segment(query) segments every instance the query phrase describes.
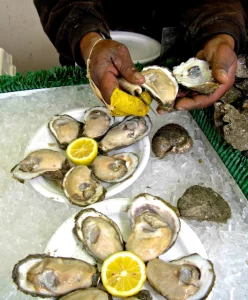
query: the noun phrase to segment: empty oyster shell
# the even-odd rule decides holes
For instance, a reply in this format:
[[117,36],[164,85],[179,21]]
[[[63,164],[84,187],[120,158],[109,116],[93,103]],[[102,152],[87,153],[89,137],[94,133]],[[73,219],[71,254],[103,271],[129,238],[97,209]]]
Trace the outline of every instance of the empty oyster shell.
[[111,300],[113,299],[112,296],[105,291],[101,290],[102,289],[91,287],[93,288],[89,288],[81,290],[77,290],[70,293],[66,295],[59,298],[59,300]]
[[147,114],[146,116],[129,116],[125,118],[122,122],[117,125],[112,127],[103,138],[99,143],[99,149],[105,152],[108,152],[112,150],[126,147],[134,143],[148,135],[150,132],[152,127],[152,123],[150,118]]
[[124,245],[122,235],[120,230],[117,224],[112,220],[105,215],[99,212],[92,208],[81,210],[75,217],[75,225],[73,231],[78,238],[83,244],[84,247],[90,255],[92,255],[98,262],[102,262],[105,258],[114,253],[120,251],[124,251]]
[[168,251],[174,244],[177,238],[181,225],[179,217],[178,218],[179,213],[176,208],[171,205],[161,198],[146,193],[142,193],[135,197],[132,201],[128,210],[128,214],[130,218],[132,231],[127,240],[126,249],[139,255],[143,261],[148,261]]
[[84,124],[83,136],[90,137],[88,138],[98,139],[105,135],[108,130],[113,126],[115,119],[114,117],[110,115],[110,113],[106,107],[102,106],[96,106],[85,111],[83,118],[85,125]]
[[59,146],[63,150],[67,148],[68,144],[72,141],[76,139],[80,136],[83,125],[83,124],[72,117],[68,115],[64,114],[66,115],[55,115],[48,123],[48,127],[50,131],[56,139],[57,142]]
[[99,274],[96,267],[82,260],[72,258],[60,257],[54,257],[42,254],[36,254],[34,255],[29,255],[25,258],[19,261],[14,267],[12,273],[12,279],[20,290],[25,293],[33,296],[50,297],[64,295],[70,292],[81,288],[82,289],[88,288],[96,285],[99,280]]
[[167,262],[157,258],[149,261],[147,265],[147,279],[149,283],[156,291],[169,300],[181,300],[185,299],[190,300],[196,300],[206,299],[213,287],[215,280],[215,274],[213,265],[211,261],[202,257],[199,254],[195,253],[188,256],[185,256],[179,259]]
[[92,172],[87,166],[83,165],[79,165],[70,169],[65,175],[62,184],[63,189],[66,196],[71,203],[80,206],[86,206],[96,202],[101,201],[104,199],[106,192],[105,188],[97,181],[92,178]]
[[143,68],[142,73],[147,81],[141,86],[146,89],[157,102],[160,108],[167,111],[173,108],[178,91],[178,84],[175,78],[170,70],[164,67],[154,66],[150,66]]
[[161,159],[165,157],[167,155],[171,153],[173,154],[184,153],[188,151],[192,148],[193,144],[193,141],[188,132],[185,128],[178,124],[174,123],[170,123],[163,126],[157,130],[152,139],[152,150],[155,155],[159,158]]
[[139,160],[138,156],[134,153],[130,152],[124,152],[116,154],[110,156],[100,155],[96,157],[91,166],[93,173],[97,179],[106,182],[114,183],[123,181],[130,177],[134,172],[137,168]]
[[29,154],[18,164],[11,169],[11,172],[14,178],[22,183],[26,180],[29,180],[39,176],[44,176],[52,180],[58,180],[58,181],[62,180],[66,172],[72,167],[69,161],[64,155],[57,151],[49,149],[41,149],[34,151]]
[[172,72],[176,79],[178,83],[188,88],[188,89],[196,91],[203,94],[211,94],[219,87],[219,83],[214,80],[212,76],[212,72],[210,66],[206,61],[198,59],[193,57],[177,66],[173,67],[173,71]]

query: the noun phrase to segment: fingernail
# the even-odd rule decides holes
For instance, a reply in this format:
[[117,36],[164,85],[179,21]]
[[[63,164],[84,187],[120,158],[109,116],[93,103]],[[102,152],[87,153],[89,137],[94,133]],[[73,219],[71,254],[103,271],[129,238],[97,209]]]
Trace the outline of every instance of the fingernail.
[[182,111],[186,109],[182,107],[176,107],[176,110]]
[[222,77],[226,80],[224,81],[228,81],[228,74],[227,73],[223,68],[220,72],[221,77]]
[[134,78],[137,80],[143,79],[143,75],[141,73],[137,72],[135,73],[134,74]]

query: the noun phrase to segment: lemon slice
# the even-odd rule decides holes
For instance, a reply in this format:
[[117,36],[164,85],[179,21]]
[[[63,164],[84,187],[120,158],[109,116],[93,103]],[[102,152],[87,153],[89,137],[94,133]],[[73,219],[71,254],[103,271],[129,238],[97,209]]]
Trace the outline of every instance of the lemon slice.
[[144,262],[138,256],[133,253],[129,251],[123,251],[121,252],[117,252],[107,257],[104,261],[102,265],[101,272],[101,279],[104,286],[109,293],[114,296],[119,297],[126,297],[131,296],[137,293],[141,290],[146,279],[146,268]]
[[91,164],[96,157],[98,153],[98,145],[96,141],[94,139],[86,137],[82,137],[72,141],[67,147],[66,152],[67,157],[74,163],[77,165],[87,165]]

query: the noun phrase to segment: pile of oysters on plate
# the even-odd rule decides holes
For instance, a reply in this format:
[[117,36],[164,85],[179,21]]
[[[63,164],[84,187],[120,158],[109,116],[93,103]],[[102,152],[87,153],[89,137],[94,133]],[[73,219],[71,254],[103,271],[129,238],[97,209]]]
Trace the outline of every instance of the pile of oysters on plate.
[[[82,122],[75,119],[71,116],[66,114],[56,115],[48,122],[48,128],[56,140],[61,151],[46,149],[38,149],[30,153],[19,163],[12,168],[11,172],[13,177],[22,183],[26,181],[37,177],[42,176],[56,182],[61,186],[66,197],[73,204],[84,207],[93,203],[103,200],[105,198],[106,190],[103,183],[118,183],[130,178],[137,168],[139,163],[139,158],[136,153],[128,152],[124,149],[140,140],[149,134],[152,128],[152,123],[149,116],[140,117],[134,116],[128,116],[118,122],[113,116],[111,116],[106,108],[102,106],[97,106],[87,109],[84,113]],[[98,143],[99,152],[97,157],[89,166],[83,165],[74,165],[67,157],[64,152],[70,142],[80,137],[87,137],[95,139]],[[123,152],[113,153],[118,149],[123,149]]]
[[[146,264],[146,273],[147,281],[151,287],[166,299],[171,300],[198,299],[206,299],[215,284],[215,274],[212,262],[197,253],[193,253],[168,262],[163,260],[159,257],[173,247],[176,241],[181,228],[181,223],[177,209],[161,198],[144,192],[131,200],[127,208],[131,231],[125,243],[121,231],[114,221],[102,213],[92,208],[83,209],[75,215],[73,232],[83,247],[95,260],[96,264],[90,264],[85,261],[68,257],[56,257],[44,254],[29,255],[15,264],[12,273],[13,281],[22,292],[35,296],[48,297],[60,297],[71,300],[82,299],[86,300],[99,299],[113,299],[103,287],[100,281],[101,263],[110,255],[116,252],[127,250],[137,254]],[[127,299],[138,299],[149,300],[153,299],[152,294],[147,290],[142,290],[141,292]]]

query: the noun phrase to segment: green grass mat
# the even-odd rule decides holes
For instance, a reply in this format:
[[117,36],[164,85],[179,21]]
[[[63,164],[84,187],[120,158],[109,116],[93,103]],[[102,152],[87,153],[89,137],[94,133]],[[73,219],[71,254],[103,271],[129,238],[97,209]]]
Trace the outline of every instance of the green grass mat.
[[[4,75],[0,76],[0,93],[46,88],[58,87],[62,86],[86,84],[90,82],[86,76],[86,70],[79,67],[55,67],[48,70],[42,70],[34,72],[28,72],[25,74],[17,73],[16,76],[12,76]],[[248,200],[248,158],[238,150],[236,150],[223,139],[214,126],[213,113],[213,108],[211,108],[190,111],[192,115],[212,145],[244,194]],[[136,67],[140,70],[144,67],[140,64],[136,64]],[[170,64],[170,61],[164,64],[166,65]]]

